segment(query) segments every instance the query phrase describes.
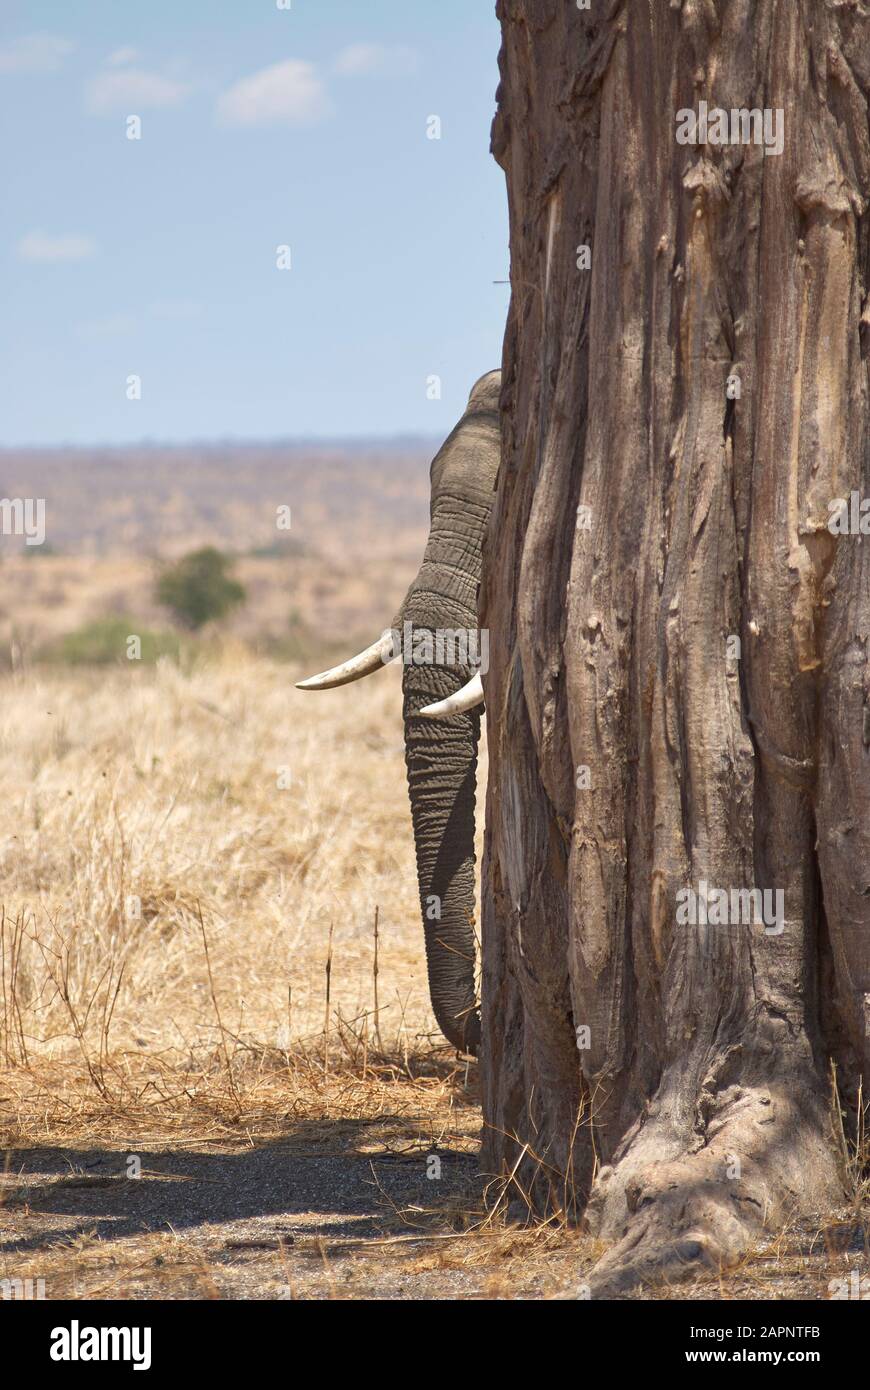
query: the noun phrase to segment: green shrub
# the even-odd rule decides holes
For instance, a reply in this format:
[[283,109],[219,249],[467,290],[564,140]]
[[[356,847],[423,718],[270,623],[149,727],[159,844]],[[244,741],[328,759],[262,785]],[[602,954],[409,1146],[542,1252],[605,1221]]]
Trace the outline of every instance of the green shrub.
[[212,546],[190,553],[165,569],[157,580],[156,595],[159,602],[170,609],[178,622],[189,629],[196,630],[208,623],[220,619],[246,598],[244,587],[230,576],[231,560]]

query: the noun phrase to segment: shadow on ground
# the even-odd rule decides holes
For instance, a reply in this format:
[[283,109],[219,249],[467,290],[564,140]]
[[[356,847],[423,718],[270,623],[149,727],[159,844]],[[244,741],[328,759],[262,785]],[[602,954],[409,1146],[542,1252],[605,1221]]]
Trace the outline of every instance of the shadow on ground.
[[[181,1233],[197,1227],[264,1221],[285,1237],[315,1232],[322,1238],[389,1234],[405,1228],[396,1210],[408,1206],[427,1211],[454,1207],[458,1199],[481,1200],[475,1156],[409,1140],[407,1118],[377,1119],[378,1144],[369,1152],[358,1151],[369,1139],[375,1122],[336,1121],[333,1138],[341,1142],[343,1152],[314,1147],[308,1132],[238,1151],[167,1151],[132,1149],[128,1152],[55,1148],[16,1151],[9,1155],[0,1256],[42,1249],[53,1239],[68,1240],[72,1228],[86,1229],[104,1242],[162,1229]],[[56,1217],[62,1229],[53,1237],[43,1229],[27,1232],[33,1217]]]

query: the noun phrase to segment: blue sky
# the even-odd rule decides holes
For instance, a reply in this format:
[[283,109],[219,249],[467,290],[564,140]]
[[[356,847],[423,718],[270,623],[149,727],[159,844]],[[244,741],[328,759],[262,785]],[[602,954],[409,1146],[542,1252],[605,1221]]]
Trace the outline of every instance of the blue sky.
[[[0,29],[0,121],[5,134],[3,243],[0,264],[0,443],[7,445],[443,433],[454,423],[477,376],[499,364],[507,301],[508,254],[505,180],[488,151],[500,41],[493,0],[291,0],[291,9],[278,9],[276,0],[126,0],[4,0]],[[276,268],[276,247],[290,246],[292,269]],[[434,115],[442,122],[441,140],[427,139],[427,119]],[[441,377],[442,399],[427,399],[427,378]],[[127,400],[127,379],[141,378],[141,400]],[[126,138],[130,115],[141,118],[141,140]]]

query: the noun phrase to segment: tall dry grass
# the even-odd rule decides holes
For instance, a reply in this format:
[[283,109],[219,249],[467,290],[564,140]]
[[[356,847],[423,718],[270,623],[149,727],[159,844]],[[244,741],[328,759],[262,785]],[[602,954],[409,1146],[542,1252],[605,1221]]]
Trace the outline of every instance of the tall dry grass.
[[[378,1049],[376,1032],[397,1056],[427,1048],[439,1038],[429,1007],[403,760],[399,674],[394,668],[358,685],[319,696],[297,692],[289,669],[253,657],[242,647],[226,645],[189,674],[168,663],[100,672],[36,671],[3,679],[0,694],[0,1059],[9,1075],[33,1079],[40,1101],[70,1104],[87,1092],[105,1101],[196,1093],[213,1085],[236,1090],[251,1059],[300,1057],[327,1036],[326,1060]],[[378,1020],[374,1020],[374,921],[378,914]]]

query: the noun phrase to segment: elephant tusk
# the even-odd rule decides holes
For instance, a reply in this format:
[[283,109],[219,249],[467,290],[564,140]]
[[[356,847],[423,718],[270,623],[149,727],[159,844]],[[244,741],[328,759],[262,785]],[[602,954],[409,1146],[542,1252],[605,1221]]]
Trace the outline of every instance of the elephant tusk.
[[393,633],[389,630],[375,643],[347,661],[335,667],[297,683],[296,688],[303,690],[321,690],[342,686],[360,679],[372,673],[393,660],[398,653],[394,641]]
[[442,700],[423,707],[419,712],[420,716],[438,719],[444,719],[472,709],[483,703],[484,696],[481,676],[479,672],[456,693]]

